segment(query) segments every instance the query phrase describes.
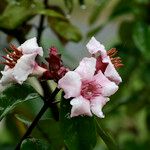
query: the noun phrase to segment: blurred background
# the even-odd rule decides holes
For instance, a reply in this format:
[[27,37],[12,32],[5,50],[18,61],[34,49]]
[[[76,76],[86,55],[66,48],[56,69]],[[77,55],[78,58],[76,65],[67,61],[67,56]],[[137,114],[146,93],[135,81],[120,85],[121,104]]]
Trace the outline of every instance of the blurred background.
[[[5,54],[4,48],[8,48],[9,44],[12,43],[18,46],[26,40],[32,37],[38,37],[38,42],[44,49],[44,56],[48,54],[48,48],[52,46],[56,46],[62,55],[65,65],[74,69],[82,58],[89,55],[86,48],[86,44],[92,36],[95,36],[97,40],[104,44],[107,50],[113,47],[117,48],[119,55],[122,59],[124,66],[118,70],[123,80],[117,93],[111,97],[110,101],[104,108],[105,119],[100,119],[101,124],[112,136],[119,145],[120,149],[125,150],[149,150],[150,144],[150,71],[150,0],[47,0],[0,0],[0,56]],[[42,104],[42,100],[39,99],[25,102],[19,105],[4,119],[0,123],[0,149],[12,149],[26,129],[24,124],[33,119],[35,115],[39,110]],[[94,150],[103,150],[108,149],[99,137],[96,146]],[[44,122],[43,120],[42,125],[45,129],[48,128],[46,132],[51,134],[53,133],[50,122]],[[38,136],[49,136],[44,133],[40,134],[39,131],[41,127],[38,127],[38,132],[36,128],[34,133]],[[59,134],[51,139],[52,140],[56,141],[59,135]],[[49,110],[44,117],[47,118],[50,114]],[[59,132],[58,125],[56,123],[56,131]],[[1,71],[4,66],[0,65]],[[60,139],[60,145],[63,143]],[[18,114],[22,114],[22,116],[16,115]]]

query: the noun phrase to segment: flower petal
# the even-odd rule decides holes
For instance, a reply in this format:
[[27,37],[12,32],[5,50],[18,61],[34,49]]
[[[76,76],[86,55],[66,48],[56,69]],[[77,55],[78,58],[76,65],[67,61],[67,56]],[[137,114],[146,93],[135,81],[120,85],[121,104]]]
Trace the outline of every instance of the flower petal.
[[47,71],[48,70],[44,68],[39,66],[36,62],[34,68],[34,69],[32,73],[32,75],[38,76],[39,77],[43,75],[43,73]]
[[109,98],[108,98],[101,96],[97,96],[99,97],[95,97],[95,98],[91,100],[91,109],[92,113],[101,118],[104,118],[104,115],[102,111],[103,106],[105,105],[108,100],[109,102]]
[[23,54],[29,54],[36,53],[40,55],[41,56],[43,56],[43,51],[42,47],[39,47],[37,43],[37,39],[35,38],[36,37],[32,38],[26,41],[22,44],[20,44],[22,45],[17,48],[21,50],[22,50]]
[[102,91],[100,91],[103,96],[108,96],[108,97],[112,95],[118,90],[118,86],[113,82],[111,82],[108,78],[107,79],[101,71],[99,71],[98,74],[95,75],[93,79],[94,80],[101,86],[100,90]]
[[95,72],[96,68],[96,59],[92,57],[90,58],[84,57],[86,58],[83,58],[79,65],[75,70],[75,73],[76,71],[79,75],[80,73],[81,78],[84,80],[91,79],[93,76]]
[[118,85],[121,81],[122,83],[122,80],[120,76],[112,63],[109,57],[109,56],[103,60],[104,63],[108,63],[108,64],[104,73],[106,77],[117,84]]
[[100,51],[101,55],[103,55],[107,56],[107,55],[104,45],[103,45],[98,41],[94,38],[96,37],[92,37],[86,46],[88,50],[91,54],[95,54]]
[[17,62],[17,63],[14,68],[13,75],[16,80],[19,84],[22,84],[24,80],[25,81],[27,79],[28,75],[32,74],[32,73],[34,69],[36,64],[35,61],[36,54],[29,54],[27,55],[23,55]]
[[58,82],[58,87],[63,89],[65,93],[65,96],[64,97],[68,99],[68,98],[72,97],[76,97],[80,95],[81,87],[81,79],[79,74],[73,71],[70,71],[66,73],[64,77],[61,78]]
[[90,109],[90,101],[85,99],[81,96],[80,96],[78,97],[77,97],[71,100],[70,104],[72,105],[71,113],[71,117],[80,116],[78,115],[83,115],[92,116]]
[[1,71],[2,75],[3,75],[0,81],[0,85],[1,84],[4,86],[10,83],[13,83],[14,82],[15,84],[16,80],[14,78],[12,72],[13,74],[13,69],[6,69],[8,70]]

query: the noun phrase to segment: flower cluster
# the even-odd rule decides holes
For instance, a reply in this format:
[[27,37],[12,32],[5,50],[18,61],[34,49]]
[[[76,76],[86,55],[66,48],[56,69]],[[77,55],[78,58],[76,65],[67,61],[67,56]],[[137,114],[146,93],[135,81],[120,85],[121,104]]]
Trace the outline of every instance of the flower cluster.
[[116,49],[112,49],[107,52],[104,46],[93,37],[92,37],[88,44],[86,46],[88,50],[92,55],[92,57],[88,58],[87,57],[83,58],[78,67],[73,71],[71,71],[67,72],[65,76],[59,80],[58,84],[60,88],[64,90],[66,99],[70,98],[74,98],[69,102],[72,106],[71,113],[71,117],[82,115],[85,115],[92,116],[92,113],[101,118],[104,118],[104,115],[102,111],[103,106],[109,101],[108,97],[112,95],[118,90],[118,86],[119,84],[122,80],[115,68],[122,67],[121,60],[119,57],[114,58],[117,52]]
[[86,57],[82,59],[79,65],[75,70],[71,71],[62,64],[61,56],[58,52],[57,48],[53,47],[49,48],[49,57],[44,59],[48,62],[41,65],[39,65],[36,60],[37,55],[43,56],[43,51],[42,47],[39,47],[37,43],[36,38],[33,38],[28,40],[22,44],[18,48],[14,45],[10,45],[10,50],[5,49],[7,56],[2,56],[5,60],[5,62],[1,62],[1,64],[5,64],[4,71],[1,71],[2,77],[0,81],[1,85],[5,85],[9,83],[17,83],[22,84],[29,76],[34,75],[40,77],[39,79],[49,80],[49,79],[53,80],[58,83],[58,87],[63,89],[64,93],[65,93],[64,98],[68,99],[72,98],[70,104],[72,105],[71,114],[70,116],[73,117],[81,115],[85,115],[92,116],[92,113],[101,118],[104,118],[104,115],[102,111],[103,106],[109,101],[109,97],[115,93],[118,89],[119,84],[122,80],[118,73],[116,69],[122,66],[121,60],[119,57],[115,57],[118,51],[114,48],[108,51],[106,51],[104,46],[93,37],[92,37],[86,46],[88,50],[92,57]]

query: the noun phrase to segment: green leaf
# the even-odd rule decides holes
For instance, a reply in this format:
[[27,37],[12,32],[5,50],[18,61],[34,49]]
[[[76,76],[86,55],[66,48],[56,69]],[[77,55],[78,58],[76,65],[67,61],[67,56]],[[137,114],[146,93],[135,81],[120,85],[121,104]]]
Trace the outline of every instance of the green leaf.
[[71,13],[73,9],[74,4],[73,0],[64,0],[64,3],[67,9],[68,9],[68,13]]
[[118,146],[117,145],[113,139],[110,134],[109,135],[107,131],[105,131],[105,129],[100,126],[100,122],[99,124],[97,120],[96,123],[97,121],[97,130],[99,135],[103,140],[107,146],[109,150],[119,150]]
[[26,101],[34,99],[38,97],[39,97],[37,93],[34,91],[32,87],[26,84],[22,84],[24,85],[13,85],[10,87],[9,87],[3,91],[0,95],[0,120],[4,119],[2,118],[4,117],[14,109],[17,105]]
[[37,14],[45,15],[46,16],[53,17],[61,19],[64,19],[64,16],[56,11],[49,9],[40,9],[42,10],[37,10]]
[[112,19],[119,16],[129,13],[132,13],[135,7],[134,4],[134,2],[130,0],[119,0],[117,4],[118,5],[114,5],[116,6],[112,9],[114,10],[111,15],[110,18],[111,19]]
[[32,136],[34,136],[36,138],[43,138],[51,145],[51,149],[54,150],[58,150],[62,149],[62,148],[64,145],[63,139],[61,134],[59,122],[58,122],[53,119],[43,119],[45,120],[40,120],[38,124],[34,130],[33,129]]
[[61,16],[62,15],[64,16],[61,20],[61,18],[54,17],[50,17],[49,15],[48,20],[49,25],[51,28],[56,34],[60,40],[64,43],[68,42],[69,41],[79,42],[81,40],[82,36],[78,28],[71,24],[64,14],[63,13],[59,11],[57,11],[57,13],[59,12]]
[[31,138],[27,138],[29,139],[25,139],[22,143],[21,146],[21,150],[49,150],[49,146],[48,145],[45,141],[39,139]]
[[42,3],[38,2],[34,0],[24,0],[16,1],[14,0],[14,3],[9,3],[3,13],[0,17],[0,29],[9,30],[7,29],[11,30],[15,29],[34,16],[37,12],[37,10],[41,9],[42,7]]
[[141,52],[146,59],[149,60],[150,56],[150,26],[145,24],[141,22],[140,22],[136,24],[134,28],[133,37],[134,42],[136,46]]
[[125,46],[126,44],[126,47],[131,49],[135,48],[135,44],[134,44],[132,35],[134,26],[134,22],[130,21],[123,21],[120,26],[119,30],[119,34],[122,41],[122,44],[123,42]]
[[94,8],[92,13],[91,14],[90,18],[89,19],[89,23],[90,25],[95,23],[99,16],[106,4],[107,4],[108,0],[101,0],[100,2],[96,2],[98,3],[94,6],[96,7],[92,7]]
[[84,116],[80,116],[72,118],[70,118],[71,106],[69,100],[67,99],[62,98],[61,104],[60,107],[60,114],[61,130],[63,134],[64,138],[64,141],[69,150],[93,150],[93,149],[95,146],[97,138],[96,129],[94,119],[93,117]]

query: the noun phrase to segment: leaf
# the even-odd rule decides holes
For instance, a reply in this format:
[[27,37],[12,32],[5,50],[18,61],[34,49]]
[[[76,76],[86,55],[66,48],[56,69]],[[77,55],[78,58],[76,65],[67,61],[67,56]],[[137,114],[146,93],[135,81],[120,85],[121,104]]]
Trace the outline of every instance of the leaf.
[[130,21],[123,21],[120,26],[119,30],[119,34],[122,41],[126,47],[131,49],[135,48],[135,45],[133,41],[132,34],[134,26],[134,23]]
[[150,54],[150,26],[147,25],[141,22],[140,22],[136,23],[136,24],[134,28],[133,35],[133,39],[136,46],[141,52],[146,59],[149,60]]
[[111,15],[110,18],[111,19],[113,19],[124,14],[131,13],[132,13],[135,7],[134,5],[134,1],[128,0],[118,0],[120,1],[116,4],[118,5],[114,5],[116,6],[112,9],[114,10]]
[[50,150],[48,144],[44,141],[39,139],[31,138],[27,138],[29,139],[25,139],[22,143],[21,146],[21,150]]
[[65,143],[69,150],[93,150],[93,149],[95,146],[97,138],[96,129],[94,119],[93,117],[83,116],[85,117],[81,116],[70,118],[71,105],[70,104],[69,100],[67,99],[62,98],[62,100],[60,106],[60,120],[61,130],[63,134],[64,140]]
[[15,29],[27,21],[35,15],[37,11],[38,10],[42,8],[42,3],[38,2],[34,0],[22,0],[18,1],[18,2],[14,0],[14,3],[9,3],[3,13],[0,17],[0,29],[9,30],[7,29],[11,30]]
[[59,123],[60,122],[58,122],[53,119],[43,119],[45,120],[40,120],[36,128],[33,130],[32,135],[37,138],[43,138],[51,145],[51,149],[54,150],[58,150],[62,149],[62,148],[64,144],[61,134]]
[[99,135],[103,140],[107,146],[109,150],[119,150],[117,145],[113,139],[110,134],[109,134],[104,130],[105,129],[101,127],[100,124],[100,122],[99,124],[97,120],[96,123],[97,121],[97,130]]
[[[50,17],[49,15],[48,20],[49,25],[51,28],[56,34],[61,41],[61,42],[65,43],[69,41],[79,42],[81,40],[82,36],[78,28],[71,24],[68,19],[67,19],[63,13],[64,12],[58,11],[57,10],[57,14],[59,12],[61,16],[62,15],[64,16],[61,20],[61,18],[54,17]],[[58,9],[57,7],[55,11]]]
[[26,101],[34,99],[38,97],[39,97],[37,93],[32,89],[34,88],[30,88],[32,87],[26,84],[22,84],[24,85],[13,85],[10,87],[9,87],[3,91],[0,95],[0,120],[4,119],[2,118],[4,117],[14,109],[17,105]]
[[53,17],[61,19],[64,19],[64,16],[56,11],[48,9],[40,9],[42,10],[37,10],[37,14],[45,15],[46,16]]
[[96,7],[92,7],[94,8],[92,13],[91,14],[90,18],[89,19],[89,24],[91,25],[95,23],[99,16],[106,4],[107,4],[108,0],[101,0],[100,2],[96,2],[98,3],[94,6]]
[[73,0],[64,0],[64,3],[67,9],[68,9],[68,13],[70,14],[72,12],[74,4]]

